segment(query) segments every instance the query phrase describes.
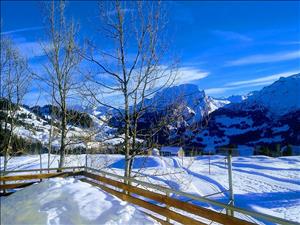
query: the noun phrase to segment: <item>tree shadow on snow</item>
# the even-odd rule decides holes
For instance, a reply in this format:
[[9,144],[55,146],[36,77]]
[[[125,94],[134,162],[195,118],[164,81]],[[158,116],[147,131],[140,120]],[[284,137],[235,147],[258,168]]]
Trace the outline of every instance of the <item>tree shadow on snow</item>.
[[[156,167],[160,166],[159,162],[153,158],[151,157],[137,157],[133,159],[133,164],[132,168],[134,169],[147,168]],[[110,165],[109,168],[120,169],[124,169],[125,167],[125,159],[120,159],[122,160],[119,160]]]

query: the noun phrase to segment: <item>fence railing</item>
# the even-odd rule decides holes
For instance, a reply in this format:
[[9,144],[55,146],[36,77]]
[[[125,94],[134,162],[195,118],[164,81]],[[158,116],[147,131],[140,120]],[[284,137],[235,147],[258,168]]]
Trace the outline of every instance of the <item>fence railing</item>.
[[[235,225],[233,224],[244,225],[252,224],[254,223],[244,220],[209,209],[184,201],[182,201],[174,197],[170,197],[170,194],[209,204],[256,218],[268,222],[287,225],[300,225],[300,223],[290,221],[269,215],[248,210],[229,205],[203,197],[175,190],[165,187],[138,180],[132,178],[128,178],[101,170],[88,167],[66,167],[62,168],[43,169],[42,171],[39,169],[27,170],[1,171],[0,182],[6,182],[0,185],[0,191],[23,188],[41,180],[56,177],[78,176],[83,181],[99,187],[105,191],[123,200],[139,206],[151,211],[155,214],[147,214],[163,224],[170,224],[169,221],[173,220],[183,224],[209,224],[212,222],[222,224]],[[17,173],[31,173],[35,171],[35,174],[26,174],[20,175]],[[64,172],[49,172],[55,170]],[[164,221],[161,217],[167,218]],[[18,183],[15,181],[23,181]],[[49,173],[42,173],[43,171]]]

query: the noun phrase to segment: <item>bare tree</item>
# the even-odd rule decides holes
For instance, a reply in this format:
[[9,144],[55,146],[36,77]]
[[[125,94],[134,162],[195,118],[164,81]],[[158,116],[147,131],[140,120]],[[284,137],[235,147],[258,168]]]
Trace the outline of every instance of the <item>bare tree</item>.
[[[102,37],[110,48],[110,50],[102,48],[93,44],[89,43],[89,52],[83,57],[96,65],[97,69],[97,73],[89,73],[85,87],[85,95],[94,99],[97,104],[110,108],[118,113],[118,118],[122,127],[124,141],[123,146],[125,157],[125,177],[130,177],[131,175],[133,157],[137,155],[145,144],[146,139],[150,139],[151,135],[144,133],[139,133],[138,122],[141,117],[150,106],[145,103],[146,99],[166,87],[172,84],[175,78],[176,72],[175,63],[165,64],[169,61],[167,58],[167,46],[165,36],[165,32],[166,18],[160,2],[148,1],[138,1],[126,2],[115,1],[111,2],[100,2],[100,11],[101,31]],[[113,94],[121,99],[121,107],[118,107],[114,104],[103,100],[102,95]],[[144,138],[143,144],[137,140],[139,136]]]
[[78,87],[78,79],[76,79],[77,74],[79,74],[77,70],[81,60],[79,52],[80,50],[77,43],[76,36],[78,29],[74,22],[66,20],[65,11],[66,4],[64,0],[57,1],[45,2],[46,20],[46,25],[48,25],[47,33],[48,35],[49,43],[43,45],[43,48],[49,62],[44,67],[47,73],[46,78],[37,74],[38,78],[44,81],[52,91],[52,96],[54,103],[58,106],[60,115],[59,114],[60,124],[60,153],[59,168],[63,167],[65,163],[66,146],[68,145],[67,136],[68,129],[67,128],[67,119],[68,113],[67,106],[68,102]]
[[53,120],[54,114],[53,110],[54,98],[54,88],[52,87],[51,105],[50,122],[49,136],[48,145],[48,163],[47,165],[48,169],[48,173],[50,170],[49,171],[51,164],[51,155],[52,145],[53,135],[54,137],[53,132]]
[[12,146],[11,146],[15,128],[15,124],[18,120],[18,110],[22,103],[24,96],[28,92],[28,88],[30,83],[30,75],[27,60],[22,56],[9,38],[1,36],[1,96],[0,100],[1,106],[1,119],[0,132],[2,137],[1,144],[1,152],[4,157],[4,170],[6,170],[8,161],[11,154]]

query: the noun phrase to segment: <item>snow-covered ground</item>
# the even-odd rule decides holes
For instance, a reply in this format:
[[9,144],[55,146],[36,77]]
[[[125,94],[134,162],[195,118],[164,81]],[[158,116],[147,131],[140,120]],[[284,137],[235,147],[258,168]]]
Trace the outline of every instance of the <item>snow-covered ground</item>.
[[[233,185],[235,201],[235,205],[239,207],[264,213],[300,223],[300,156],[273,158],[265,156],[252,156],[250,157],[233,157]],[[227,165],[224,156],[209,156],[187,157],[182,158],[174,157],[136,157],[133,167],[137,179],[170,187],[174,189],[203,196],[210,195],[221,191],[228,190],[228,186]],[[123,175],[124,159],[122,155],[88,155],[88,165],[95,168],[104,169],[111,172]],[[9,169],[26,169],[39,168],[39,156],[23,156],[12,158],[9,163]],[[66,161],[67,166],[85,165],[85,155],[73,155],[68,157]],[[228,193],[211,196],[208,198],[222,202],[228,202]],[[221,210],[213,206],[195,201],[191,201],[196,204],[216,210]],[[51,157],[53,167],[57,167],[58,157],[53,155]],[[45,168],[47,164],[47,155],[42,155],[42,163]],[[245,219],[252,220],[252,218],[245,217],[238,215]]]

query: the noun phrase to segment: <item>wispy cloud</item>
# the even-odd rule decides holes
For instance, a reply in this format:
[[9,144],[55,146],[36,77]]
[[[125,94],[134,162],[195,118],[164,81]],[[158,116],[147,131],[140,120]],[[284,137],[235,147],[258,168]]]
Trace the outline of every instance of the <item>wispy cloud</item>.
[[209,95],[218,94],[222,94],[229,90],[233,89],[234,88],[229,88],[223,87],[221,88],[210,88],[205,90],[205,93]]
[[36,27],[31,27],[16,29],[2,32],[1,31],[1,35],[5,35],[18,33],[23,32],[37,30],[43,29],[45,27],[41,26],[34,26]]
[[44,41],[40,42],[36,41],[29,42],[23,41],[25,42],[20,42],[16,43],[16,46],[22,54],[26,56],[28,59],[32,59],[32,58],[41,56],[45,55],[45,53],[43,47],[48,48],[46,49],[51,48],[50,44],[49,43]]
[[261,77],[255,79],[243,80],[234,82],[230,82],[225,84],[224,87],[218,88],[211,88],[204,91],[208,94],[221,94],[226,92],[226,91],[238,89],[247,88],[251,87],[268,85],[279,79],[281,77],[287,77],[296,74],[300,73],[300,70],[294,70],[296,71],[292,71],[281,73],[275,74],[267,76]]
[[285,41],[281,42],[278,42],[278,44],[283,45],[300,45],[300,41]]
[[227,40],[235,40],[247,42],[254,40],[252,38],[243,34],[241,34],[237,32],[229,31],[215,30],[211,32],[213,33],[213,34]]
[[197,68],[193,67],[180,67],[178,70],[177,79],[175,83],[178,84],[188,83],[194,81],[202,79],[208,76],[209,74],[209,72],[203,71]]
[[209,72],[201,70],[198,68],[190,66],[186,66],[177,68],[170,69],[166,66],[162,65],[160,68],[162,77],[159,79],[155,81],[154,88],[159,88],[166,85],[179,85],[183,84],[192,83],[195,81],[202,79],[208,76]]
[[300,72],[299,70],[297,71],[291,71],[283,73],[280,73],[268,76],[258,78],[254,79],[239,81],[235,82],[231,82],[225,85],[227,86],[231,86],[250,85],[260,85],[268,83],[271,83],[275,81],[281,77],[287,77],[291,75],[299,73]]
[[235,60],[226,62],[225,65],[226,66],[239,66],[243,65],[256,64],[273,62],[277,62],[290,60],[300,58],[300,50],[296,50],[298,51],[282,52],[273,54],[269,54],[253,55],[245,57]]

